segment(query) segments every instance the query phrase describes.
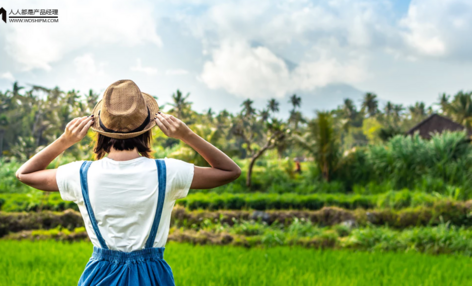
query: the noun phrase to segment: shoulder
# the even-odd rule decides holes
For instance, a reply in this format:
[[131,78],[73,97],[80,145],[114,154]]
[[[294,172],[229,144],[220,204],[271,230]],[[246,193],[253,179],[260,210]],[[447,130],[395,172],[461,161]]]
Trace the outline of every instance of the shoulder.
[[79,160],[81,161],[76,161],[62,165],[57,168],[56,175],[56,180],[61,197],[65,200],[70,201],[76,201],[80,187],[80,169],[84,161],[85,160]]
[[173,200],[179,199],[184,197],[187,195],[193,179],[194,173],[194,164],[183,161],[178,159],[168,158],[166,157],[164,160],[166,164],[167,180],[168,189],[171,196]]
[[60,165],[57,170],[63,172],[74,170],[80,170],[80,169],[82,165],[85,161],[86,160],[79,160],[81,161],[76,161],[65,164],[64,165]]
[[167,157],[163,159],[165,161],[166,167],[168,170],[169,171],[182,171],[192,169],[193,171],[194,165],[194,164],[186,162],[182,160],[171,158],[167,158]]

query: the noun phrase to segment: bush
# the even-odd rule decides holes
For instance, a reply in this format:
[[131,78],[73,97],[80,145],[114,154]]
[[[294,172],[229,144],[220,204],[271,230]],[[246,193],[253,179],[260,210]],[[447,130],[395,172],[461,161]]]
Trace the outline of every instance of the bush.
[[220,195],[212,193],[205,194],[201,193],[190,194],[186,198],[176,201],[178,205],[187,206],[190,210],[201,209],[208,209],[212,210],[225,209],[231,210],[248,209],[260,210],[297,209],[318,210],[327,206],[335,206],[351,210],[359,208],[370,209],[377,207],[382,208],[390,208],[399,209],[408,207],[423,206],[432,206],[435,202],[446,199],[444,197],[417,192],[411,192],[407,190],[397,192],[390,192],[378,195],[356,195],[334,194],[313,194],[309,195],[287,194],[266,194],[262,193],[244,194],[226,194]]

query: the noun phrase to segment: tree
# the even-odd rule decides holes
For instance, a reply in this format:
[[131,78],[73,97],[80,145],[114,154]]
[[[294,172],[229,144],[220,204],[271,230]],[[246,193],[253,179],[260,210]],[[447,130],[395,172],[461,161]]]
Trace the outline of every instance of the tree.
[[448,116],[449,108],[449,104],[450,96],[444,93],[440,95],[438,101],[439,101],[438,103],[441,107],[441,111],[442,111],[444,115]]
[[318,166],[322,174],[324,180],[329,181],[332,173],[336,168],[340,155],[339,140],[338,133],[335,129],[332,115],[329,112],[317,111],[317,118],[314,119],[308,122],[308,127],[304,136],[295,136],[300,146],[313,155]]
[[377,95],[369,92],[365,94],[364,97],[362,104],[362,111],[365,115],[366,112],[368,116],[371,117],[375,116],[378,112],[378,104]]
[[252,107],[253,101],[249,99],[247,99],[240,105],[243,107],[242,114],[246,117],[250,117],[255,115],[256,114],[256,110]]
[[267,107],[270,112],[274,113],[279,112],[279,102],[274,99],[270,99],[268,102],[268,106]]
[[393,107],[393,113],[395,121],[395,122],[399,122],[402,115],[402,113],[404,110],[405,109],[402,104],[395,104]]
[[91,111],[95,106],[98,101],[99,94],[95,93],[91,88],[88,93],[85,97],[86,97],[86,102],[89,109]]
[[209,108],[206,113],[206,115],[208,122],[211,122],[209,123],[213,122],[215,112],[211,109],[213,108]]
[[244,143],[243,145],[247,153],[250,158],[250,162],[248,168],[246,182],[247,187],[252,187],[252,173],[255,162],[268,150],[276,147],[285,140],[289,131],[287,128],[285,123],[274,118],[269,118],[269,110],[263,110],[259,112],[252,107],[253,102],[249,99],[248,99],[242,103],[242,109],[238,116],[233,119],[233,123],[230,129],[232,134],[242,139]]
[[178,88],[176,92],[172,94],[172,101],[174,101],[168,105],[174,107],[168,112],[171,113],[183,121],[185,121],[189,118],[191,110],[191,106],[192,102],[187,101],[188,97],[189,97],[190,93],[187,93],[184,97],[182,93]]
[[386,142],[396,135],[403,133],[400,126],[402,119],[402,115],[404,108],[402,104],[394,104],[389,101],[384,108],[386,117],[386,121],[384,125],[378,132],[378,137],[384,142]]
[[289,102],[291,103],[294,110],[298,107],[300,107],[301,103],[301,98],[295,94],[294,94],[290,97]]
[[444,102],[444,108],[449,116],[455,121],[465,126],[470,130],[472,126],[472,92],[466,93],[460,90],[454,97],[450,103]]
[[392,115],[394,111],[394,104],[390,101],[388,101],[385,106],[384,108],[385,114],[388,117],[386,118],[390,118]]
[[354,103],[351,99],[347,98],[345,100],[344,98],[344,103],[342,109],[344,113],[345,118],[349,119],[350,120],[354,120],[357,115],[358,114],[357,109]]
[[417,102],[413,105],[408,107],[408,110],[410,114],[411,119],[412,119],[417,122],[418,122],[425,118],[427,114],[427,111],[426,106],[424,102]]
[[295,94],[293,94],[290,98],[288,102],[292,104],[292,108],[290,111],[290,115],[288,121],[289,125],[293,125],[294,130],[297,131],[298,129],[298,124],[301,122],[306,122],[303,117],[301,112],[296,110],[297,106],[299,108],[301,104],[301,98]]

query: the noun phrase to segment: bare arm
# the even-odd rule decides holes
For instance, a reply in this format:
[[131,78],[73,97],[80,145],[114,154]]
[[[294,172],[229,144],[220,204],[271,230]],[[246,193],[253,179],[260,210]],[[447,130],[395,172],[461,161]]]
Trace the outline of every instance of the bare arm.
[[195,189],[204,189],[217,187],[233,181],[239,177],[241,173],[241,169],[235,162],[219,149],[196,134],[184,123],[180,120],[171,115],[160,113],[156,115],[156,122],[158,126],[167,136],[181,140],[187,144],[200,154],[212,167],[203,167],[195,166],[194,173],[194,177],[190,188]]
[[31,158],[20,167],[16,172],[16,176],[22,183],[44,191],[59,191],[56,180],[56,175],[57,169],[45,169],[54,159],[68,148],[81,140],[86,135],[89,128],[93,122],[93,117],[83,117],[81,118],[75,118],[67,124],[65,132],[56,140]]

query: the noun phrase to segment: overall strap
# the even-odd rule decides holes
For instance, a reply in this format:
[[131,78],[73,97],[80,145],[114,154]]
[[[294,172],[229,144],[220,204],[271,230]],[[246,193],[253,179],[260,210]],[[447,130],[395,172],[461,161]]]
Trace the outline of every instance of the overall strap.
[[93,161],[84,161],[80,169],[80,177],[82,192],[83,197],[85,204],[91,223],[102,248],[107,249],[109,249],[108,248],[99,230],[97,222],[95,218],[94,213],[91,206],[88,193],[87,174],[89,168],[92,162]]
[[166,185],[166,168],[165,161],[160,159],[156,159],[157,170],[158,180],[158,198],[156,211],[152,227],[148,238],[145,245],[145,248],[152,248],[154,244],[155,239],[160,222],[163,208],[165,199]]

